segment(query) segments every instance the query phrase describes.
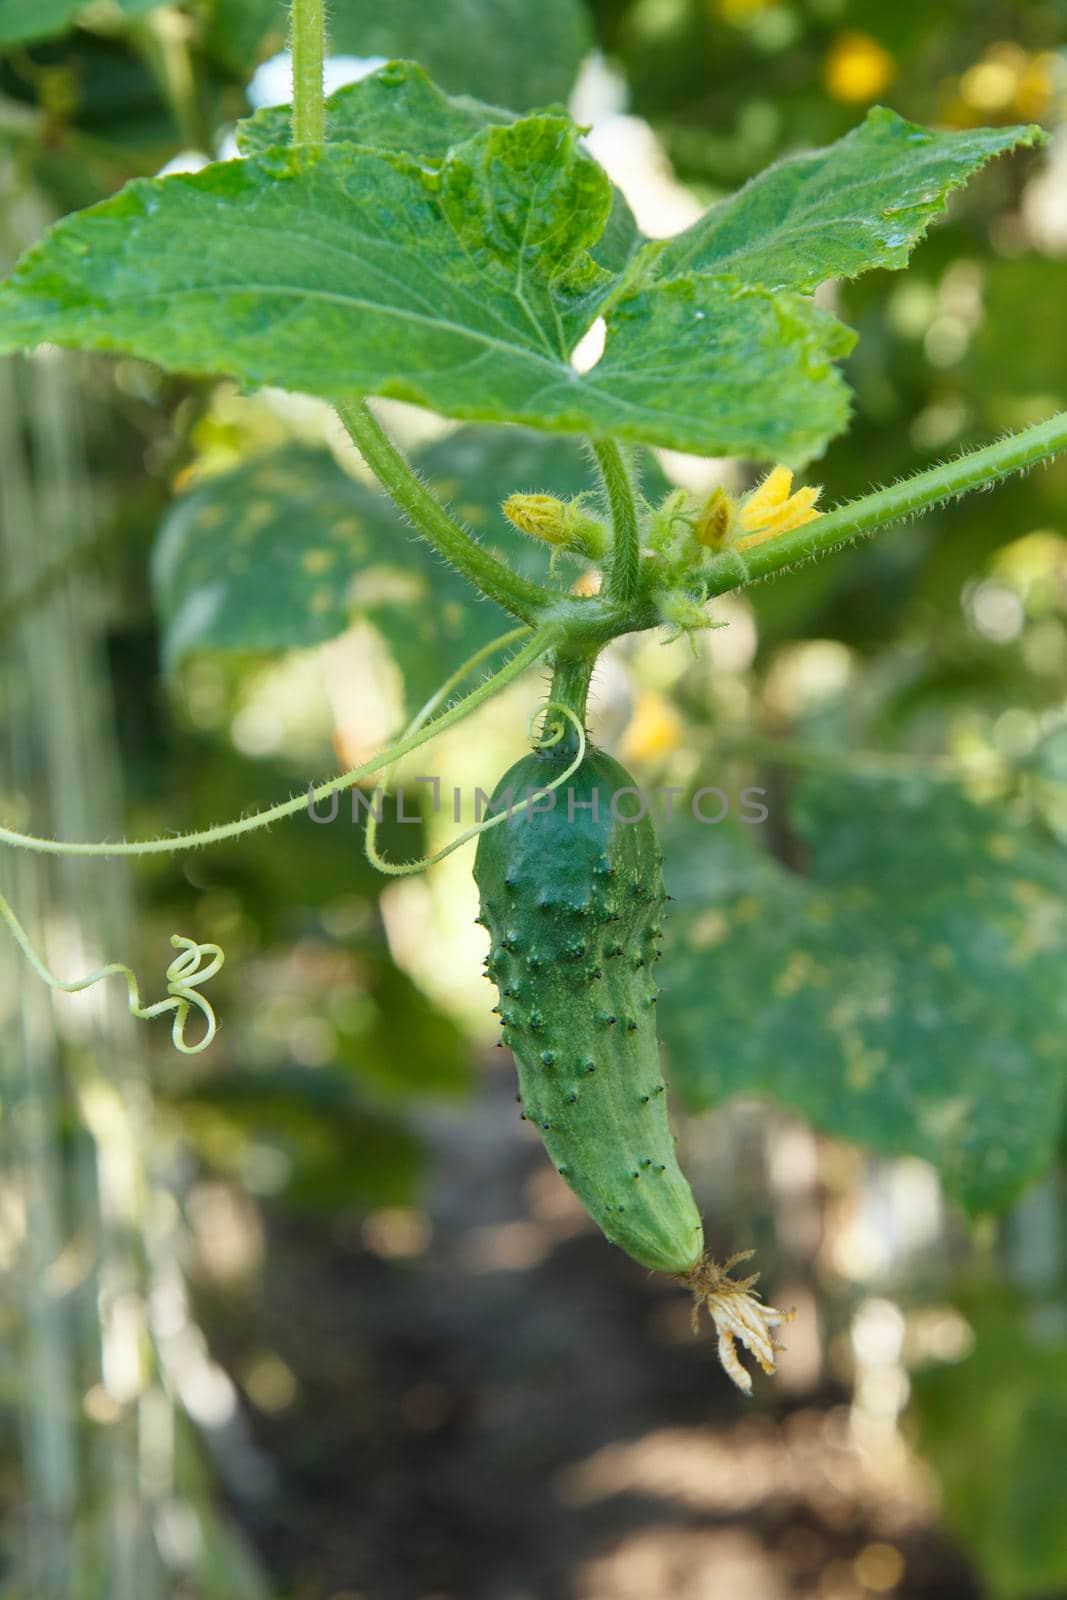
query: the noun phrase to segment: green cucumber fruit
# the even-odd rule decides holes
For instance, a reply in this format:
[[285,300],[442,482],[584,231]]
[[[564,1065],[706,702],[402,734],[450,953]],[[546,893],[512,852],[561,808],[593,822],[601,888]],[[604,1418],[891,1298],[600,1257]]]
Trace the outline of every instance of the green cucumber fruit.
[[[703,1255],[703,1227],[689,1186],[678,1165],[668,1120],[656,1033],[654,976],[664,905],[660,850],[651,819],[624,821],[639,805],[631,776],[615,759],[590,747],[576,771],[559,789],[480,835],[474,870],[492,946],[486,968],[498,987],[504,1040],[516,1057],[524,1116],[534,1122],[556,1167],[609,1240],[647,1267],[678,1275],[692,1271]],[[497,787],[489,814],[502,812],[558,778],[573,756],[558,748],[529,754],[510,769]]]

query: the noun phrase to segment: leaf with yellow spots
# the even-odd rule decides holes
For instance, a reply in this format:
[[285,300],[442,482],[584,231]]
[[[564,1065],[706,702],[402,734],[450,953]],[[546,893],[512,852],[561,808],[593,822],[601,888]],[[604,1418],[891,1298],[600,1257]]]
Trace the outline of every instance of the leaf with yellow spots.
[[[330,453],[294,444],[206,478],[176,499],[159,533],[153,560],[153,580],[166,662],[171,668],[195,652],[210,650],[264,652],[313,647],[335,637],[357,619],[369,620],[381,633],[404,679],[406,700],[414,711],[470,653],[507,629],[507,618],[491,602],[477,600],[466,582],[419,541],[385,498],[344,472]],[[518,534],[500,512],[501,489],[531,485],[568,499],[591,487],[588,464],[579,446],[524,431],[469,428],[415,453],[415,468],[445,497],[463,495],[459,513],[497,555],[516,571],[563,590],[570,575],[552,578],[547,548]],[[646,488],[658,496],[667,491],[661,472],[650,460],[641,471]]]
[[801,1113],[821,1130],[888,1155],[917,1155],[936,1165],[949,1191],[975,1213],[1004,1207],[1053,1159],[1067,1097],[1067,873],[1062,857],[1005,816],[975,805],[948,787],[839,779],[804,782],[791,805],[790,831],[803,847],[808,875],[798,877],[760,850],[751,828],[700,825],[680,802],[666,845],[666,884],[676,898],[658,1017],[679,1091],[697,1109],[717,1105],[735,1095],[761,1095]]

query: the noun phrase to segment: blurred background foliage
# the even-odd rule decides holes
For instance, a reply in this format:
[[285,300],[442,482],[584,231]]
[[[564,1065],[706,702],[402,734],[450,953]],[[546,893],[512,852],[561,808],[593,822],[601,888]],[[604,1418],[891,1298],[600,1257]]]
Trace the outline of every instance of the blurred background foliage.
[[[1067,1258],[1062,1187],[1067,736],[1067,461],[718,605],[724,623],[699,652],[638,638],[611,650],[595,683],[594,731],[649,784],[720,788],[729,812],[719,827],[679,820],[667,842],[676,907],[661,1016],[676,1088],[702,1111],[681,1133],[713,1243],[758,1246],[774,1297],[799,1306],[779,1385],[765,1383],[747,1421],[676,1301],[595,1239],[514,1119],[509,1064],[493,1050],[468,857],[460,852],[424,878],[384,882],[364,862],[358,808],[132,871],[0,862],[5,887],[64,974],[123,956],[150,974],[172,928],[226,945],[217,1046],[180,1063],[113,1002],[41,995],[4,945],[3,1392],[14,1426],[0,1466],[2,1592],[26,1600],[276,1595],[331,1600],[655,1600],[659,1596],[991,1596],[1035,1600],[1066,1594]],[[169,379],[140,363],[42,354],[0,367],[4,813],[69,836],[159,833],[229,816],[373,752],[457,662],[502,627],[384,506],[325,407],[298,397]],[[850,363],[854,425],[817,466],[831,503],[1067,406],[1067,3],[1063,0],[542,0],[442,0],[435,5],[334,0],[332,83],[392,54],[416,56],[446,89],[517,109],[567,99],[648,234],[670,233],[780,155],[838,138],[875,102],[945,128],[1036,119],[1054,136],[1046,151],[994,164],[954,204],[906,271],[827,291],[861,338]],[[237,119],[286,97],[282,0],[0,0],[0,257],[6,264],[54,218],[142,175],[233,154]],[[587,480],[580,449],[509,430],[463,429],[387,407],[424,474],[507,559],[566,587],[581,576],[510,532],[496,508],[513,488],[572,493]],[[385,853],[409,859],[453,833],[452,786],[470,802],[522,748],[527,684],[402,769],[406,808],[387,802]],[[645,487],[747,483],[744,464],[665,456],[645,462]],[[739,794],[764,789],[766,825],[741,824]],[[417,775],[441,774],[440,812]]]

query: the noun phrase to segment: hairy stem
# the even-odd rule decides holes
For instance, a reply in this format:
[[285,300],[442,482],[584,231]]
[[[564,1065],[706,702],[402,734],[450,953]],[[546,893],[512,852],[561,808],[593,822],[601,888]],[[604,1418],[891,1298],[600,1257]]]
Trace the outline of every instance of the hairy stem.
[[325,116],[323,88],[324,37],[325,33],[324,0],[291,0],[290,41],[293,81],[292,126],[294,144],[322,143],[325,136]]
[[297,796],[241,818],[201,830],[145,841],[95,842],[65,842],[38,837],[0,827],[0,843],[55,855],[102,857],[165,854],[217,843],[255,830],[294,815],[376,773],[459,722],[504,689],[558,642],[558,630],[549,624],[535,632],[526,645],[494,675],[450,709],[413,734],[402,739],[372,759]]
[[611,513],[614,530],[613,558],[607,584],[607,595],[621,606],[629,606],[637,596],[640,564],[639,529],[632,477],[624,452],[613,440],[594,440],[592,446]]
[[[1067,412],[1061,412],[1048,420],[880,490],[847,503],[809,523],[758,546],[744,555],[745,583],[767,577],[783,569],[809,559],[815,559],[856,538],[997,481],[1049,459],[1067,448]],[[710,578],[710,596],[738,587],[738,562],[726,556]]]
[[590,682],[595,661],[595,653],[572,654],[557,652],[553,662],[553,674],[550,695],[552,701],[567,706],[584,727]]
[[360,398],[337,404],[337,413],[356,446],[382,486],[427,541],[488,598],[525,622],[532,622],[556,597],[541,586],[513,572],[475,540],[445,509],[416,474]]

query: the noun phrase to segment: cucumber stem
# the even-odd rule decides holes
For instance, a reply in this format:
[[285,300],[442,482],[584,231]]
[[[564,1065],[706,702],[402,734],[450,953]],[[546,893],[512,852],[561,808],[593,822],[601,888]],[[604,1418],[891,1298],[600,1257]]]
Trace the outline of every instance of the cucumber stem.
[[[1043,422],[869,494],[843,504],[809,522],[745,552],[743,584],[753,582],[810,559],[816,559],[864,535],[1001,480],[1050,459],[1067,448],[1067,412],[1061,412]],[[711,574],[708,591],[710,597],[739,587],[737,558],[724,557]]]
[[361,398],[337,403],[337,415],[380,484],[419,532],[453,567],[464,575],[481,593],[526,623],[534,623],[553,601],[551,592],[507,567],[473,538],[448,512],[408,463]]
[[293,80],[292,131],[294,144],[321,143],[325,140],[325,117],[323,71],[325,48],[325,21],[323,0],[292,0],[290,23],[290,42]]
[[592,448],[610,510],[614,529],[613,555],[607,583],[607,595],[620,606],[631,606],[637,596],[640,570],[640,539],[638,518],[631,469],[624,449],[613,440],[593,440]]
[[[565,706],[573,712],[581,726],[585,726],[589,687],[596,658],[596,652],[575,654],[557,652],[553,660],[553,674],[550,695],[551,700]],[[575,730],[570,730],[559,747],[560,751],[569,755],[577,748],[577,736]]]

